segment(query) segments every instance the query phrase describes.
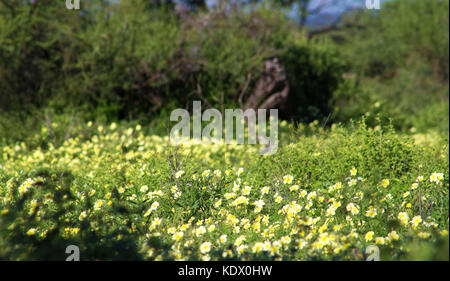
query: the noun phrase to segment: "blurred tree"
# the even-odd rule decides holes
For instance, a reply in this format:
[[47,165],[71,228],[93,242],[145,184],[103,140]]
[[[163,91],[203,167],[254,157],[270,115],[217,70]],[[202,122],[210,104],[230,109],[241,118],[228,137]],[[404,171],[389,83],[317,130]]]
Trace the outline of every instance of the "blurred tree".
[[[355,9],[358,5],[353,2],[348,2],[342,3],[342,1],[334,0],[273,0],[269,2],[276,6],[287,8],[292,11],[297,11],[296,19],[297,18],[300,29],[306,28],[307,22],[310,17],[319,16],[327,17],[331,16],[325,10],[338,7],[340,12],[336,12],[335,18],[329,23],[319,27],[309,28],[306,34],[307,38],[311,38],[317,35],[331,32],[338,29],[354,26],[348,22],[344,22],[342,18],[347,12]],[[253,3],[263,2],[259,0],[249,0]]]

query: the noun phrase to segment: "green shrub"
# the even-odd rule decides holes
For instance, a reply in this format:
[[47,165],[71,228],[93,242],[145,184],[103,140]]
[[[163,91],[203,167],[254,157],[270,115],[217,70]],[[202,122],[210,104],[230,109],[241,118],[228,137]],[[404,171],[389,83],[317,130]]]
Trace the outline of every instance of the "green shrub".
[[341,62],[336,48],[328,41],[309,42],[304,39],[289,47],[281,54],[281,60],[286,69],[290,85],[289,104],[291,107],[291,117],[297,121],[310,122],[329,118],[333,111],[333,104],[335,92],[343,83],[342,75],[344,70],[344,66]]
[[376,116],[382,115],[386,118],[392,118],[395,127],[406,132],[425,132],[433,129],[448,135],[448,118],[449,98],[448,92],[449,20],[449,1],[398,0],[385,2],[380,12],[359,11],[350,15],[347,19],[354,27],[335,32],[334,36],[341,39],[337,44],[347,67],[347,82],[340,87],[335,96],[336,102],[335,115],[337,121],[346,122],[350,119],[357,119],[366,114],[368,124],[376,124]]
[[79,13],[65,9],[63,4],[56,6],[44,1],[35,5],[19,4],[14,13],[2,7],[2,56],[0,60],[0,78],[4,86],[1,90],[1,110],[15,109],[30,112],[33,107],[47,107],[59,114],[78,108],[92,119],[103,118],[110,120],[144,118],[156,119],[159,115],[172,109],[189,107],[193,100],[206,100],[209,105],[216,108],[239,106],[238,97],[247,83],[247,93],[253,93],[256,81],[264,69],[263,60],[276,56],[281,57],[292,87],[290,103],[294,105],[289,112],[283,112],[286,117],[301,120],[311,120],[328,115],[332,93],[340,82],[340,68],[335,51],[329,44],[295,39],[298,35],[281,12],[275,12],[262,8],[249,12],[238,11],[232,12],[214,11],[180,15],[169,12],[163,8],[159,9],[149,8],[145,1],[135,0],[117,4],[103,4],[101,8],[95,8],[96,0],[86,4]]

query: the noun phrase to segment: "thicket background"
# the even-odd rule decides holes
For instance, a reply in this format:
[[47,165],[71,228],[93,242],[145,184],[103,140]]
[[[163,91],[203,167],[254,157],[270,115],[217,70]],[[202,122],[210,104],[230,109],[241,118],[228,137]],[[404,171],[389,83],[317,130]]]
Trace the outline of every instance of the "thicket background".
[[[82,1],[81,11],[67,10],[64,1],[0,1],[0,138],[7,142],[21,140],[42,125],[57,120],[68,125],[89,120],[108,121],[132,120],[151,125],[152,131],[163,134],[167,133],[167,116],[173,108],[190,108],[193,100],[203,100],[203,107],[238,108],[240,93],[253,93],[264,70],[264,61],[276,57],[285,71],[289,86],[288,103],[279,109],[283,119],[302,122],[317,120],[325,125],[357,119],[365,115],[368,123],[373,123],[377,115],[383,118],[393,118],[395,127],[405,132],[448,132],[449,22],[449,1],[398,0],[385,2],[379,11],[359,9],[345,13],[329,28],[315,30],[303,24],[308,15],[302,8],[310,1],[253,1],[236,4],[226,1],[218,1],[217,7],[208,9],[204,1],[184,1],[184,7],[174,2],[134,0],[117,2],[90,0]],[[300,8],[300,23],[287,16],[285,7],[295,2]]]

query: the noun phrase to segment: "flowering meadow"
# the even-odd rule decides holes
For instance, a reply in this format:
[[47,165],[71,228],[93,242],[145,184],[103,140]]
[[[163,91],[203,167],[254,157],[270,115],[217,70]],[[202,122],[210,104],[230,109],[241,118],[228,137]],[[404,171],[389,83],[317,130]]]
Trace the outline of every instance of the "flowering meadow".
[[197,144],[171,145],[167,138],[150,134],[141,125],[95,124],[91,122],[74,127],[60,142],[53,143],[55,133],[66,129],[62,124],[54,123],[26,142],[0,146],[0,258],[11,260],[64,260],[66,246],[73,245],[80,247],[81,260],[366,260],[365,249],[372,244],[379,247],[381,260],[448,259],[449,218],[448,139],[437,136],[431,139],[425,137],[399,134],[387,125],[369,128],[362,122],[346,128],[334,125],[326,131],[315,123],[295,126],[281,122],[280,147],[275,155],[259,155],[259,147],[254,145]]

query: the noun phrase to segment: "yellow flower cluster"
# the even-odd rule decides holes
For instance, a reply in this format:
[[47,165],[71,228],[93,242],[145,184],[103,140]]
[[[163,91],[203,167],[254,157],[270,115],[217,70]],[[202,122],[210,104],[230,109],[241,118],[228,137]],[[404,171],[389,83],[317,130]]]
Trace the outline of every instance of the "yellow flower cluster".
[[[311,184],[308,177],[294,171],[276,176],[268,180],[254,180],[257,176],[246,170],[244,158],[259,154],[258,147],[217,144],[186,144],[178,149],[168,145],[168,138],[156,136],[145,136],[139,127],[120,131],[116,125],[96,128],[99,133],[86,140],[81,136],[67,139],[60,147],[49,146],[45,151],[39,147],[33,150],[16,149],[6,146],[0,151],[2,159],[6,160],[0,167],[15,179],[21,179],[19,172],[30,167],[53,169],[68,169],[77,180],[71,183],[70,191],[76,199],[77,209],[67,216],[67,223],[73,227],[66,227],[62,235],[66,237],[77,237],[82,223],[88,222],[92,230],[101,229],[103,222],[113,222],[118,225],[127,225],[129,232],[135,234],[141,244],[156,236],[171,242],[168,257],[178,260],[185,260],[194,255],[198,259],[205,260],[226,258],[252,259],[266,254],[275,260],[285,259],[332,258],[356,259],[353,249],[360,250],[373,243],[392,248],[409,234],[421,239],[431,239],[433,231],[443,227],[424,211],[426,198],[420,198],[420,210],[417,193],[423,189],[428,175],[417,177],[413,184],[405,183],[408,189],[398,192],[389,189],[396,183],[394,179],[380,178],[372,186],[364,177],[364,169],[350,166],[350,171],[330,183]],[[37,184],[49,180],[41,177],[29,177],[15,185],[10,178],[0,194],[3,203],[10,202],[16,189],[21,196],[35,188]],[[431,173],[426,184],[433,184],[432,188],[441,188],[445,180],[443,173]],[[134,211],[128,220],[113,214],[114,206],[127,206]],[[41,225],[23,230],[30,236],[46,233],[52,226]],[[30,214],[52,202],[51,196],[41,201],[37,200],[30,203]],[[163,259],[157,248],[144,248],[148,258]],[[190,159],[195,165],[186,165],[172,162]],[[88,202],[92,202],[92,208],[86,208]],[[216,158],[220,154],[220,166]]]

